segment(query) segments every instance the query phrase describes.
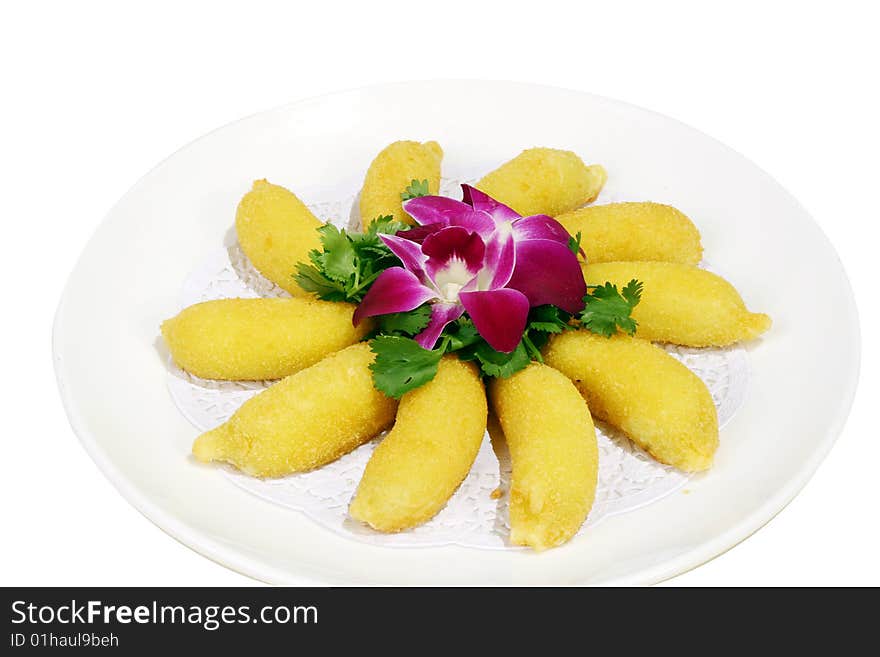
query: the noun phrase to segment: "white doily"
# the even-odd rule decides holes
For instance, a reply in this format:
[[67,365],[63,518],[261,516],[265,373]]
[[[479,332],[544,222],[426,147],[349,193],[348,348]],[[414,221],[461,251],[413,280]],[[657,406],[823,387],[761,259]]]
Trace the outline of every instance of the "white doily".
[[[503,444],[494,448],[488,432],[471,471],[444,509],[431,521],[411,530],[391,535],[378,533],[348,517],[348,506],[370,456],[381,437],[316,470],[276,479],[261,480],[247,476],[230,467],[218,467],[231,482],[262,498],[303,513],[329,530],[373,544],[392,547],[420,547],[452,544],[489,549],[510,548],[507,496],[510,486],[510,462]],[[582,531],[606,518],[640,508],[684,487],[690,475],[658,463],[612,427],[598,421],[599,479],[595,503]],[[234,242],[207,257],[185,281],[180,298],[180,308],[202,301],[234,297],[289,296],[257,272]],[[274,382],[228,382],[199,379],[181,370],[169,361],[168,386],[173,400],[185,417],[202,432],[224,423],[241,404]],[[667,351],[686,365],[707,384],[717,408],[720,427],[729,422],[745,398],[749,372],[747,354],[743,348],[695,349],[666,345]],[[358,225],[357,204],[350,198],[343,201],[309,206],[319,218],[341,225]],[[458,197],[458,182],[445,180],[440,192]]]

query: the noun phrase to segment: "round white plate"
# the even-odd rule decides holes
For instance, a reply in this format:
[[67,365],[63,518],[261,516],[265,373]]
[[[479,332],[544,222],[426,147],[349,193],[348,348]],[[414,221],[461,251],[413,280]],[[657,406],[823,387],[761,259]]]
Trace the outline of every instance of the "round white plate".
[[[515,83],[446,81],[388,85],[340,93],[258,114],[220,129],[187,146],[150,172],[115,206],[87,246],[69,280],[56,317],[54,345],[58,383],[73,428],[99,467],[136,508],[174,537],[213,560],[263,581],[295,584],[623,584],[655,582],[693,568],[735,545],[773,517],[802,487],[831,446],[843,424],[855,391],[859,361],[858,319],[849,283],[832,246],[797,201],[750,161],[698,131],[649,111],[582,93]],[[254,179],[264,177],[293,189],[307,204],[356,194],[369,161],[386,143],[403,138],[440,141],[445,151],[444,175],[468,179],[535,145],[570,149],[607,167],[610,183],[683,209],[700,227],[708,260],[734,282],[751,308],[772,314],[774,326],[766,337],[748,346],[751,368],[748,397],[723,431],[714,469],[652,505],[608,519],[562,547],[539,554],[510,550],[483,550],[454,546],[396,549],[366,544],[324,529],[300,513],[267,502],[235,486],[214,467],[197,465],[188,454],[196,431],[174,405],[165,384],[167,362],[157,325],[176,312],[180,286],[194,266],[224,241],[238,201]]]

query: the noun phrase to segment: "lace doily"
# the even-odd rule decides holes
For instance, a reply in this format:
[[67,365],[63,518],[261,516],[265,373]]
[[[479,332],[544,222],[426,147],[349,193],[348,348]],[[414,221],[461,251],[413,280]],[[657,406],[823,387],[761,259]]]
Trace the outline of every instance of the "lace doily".
[[[487,433],[470,473],[439,515],[420,527],[396,534],[382,534],[348,517],[348,506],[368,460],[379,438],[316,470],[276,479],[261,480],[247,476],[228,466],[218,467],[231,482],[262,498],[303,513],[329,530],[372,544],[393,547],[420,547],[452,544],[489,549],[510,549],[507,497],[510,487],[510,461],[503,444],[495,445]],[[688,474],[658,463],[611,426],[596,422],[599,451],[599,480],[594,506],[581,532],[609,517],[640,508],[682,488],[690,478]],[[251,265],[235,242],[209,255],[184,282],[179,301],[181,308],[207,300],[236,297],[290,296],[260,275]],[[232,382],[198,379],[168,362],[168,388],[178,409],[201,432],[224,423],[241,404],[274,382]],[[745,398],[749,371],[746,352],[743,348],[697,349],[665,345],[667,351],[686,365],[707,384],[717,408],[720,427],[729,422]],[[319,218],[341,225],[358,226],[357,205],[352,199],[308,206]],[[457,197],[457,182],[445,180],[440,191]]]

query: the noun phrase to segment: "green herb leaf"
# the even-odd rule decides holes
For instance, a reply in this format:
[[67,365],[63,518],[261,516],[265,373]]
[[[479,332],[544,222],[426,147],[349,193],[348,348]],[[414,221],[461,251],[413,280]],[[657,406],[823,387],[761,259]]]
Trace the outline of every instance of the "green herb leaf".
[[579,313],[578,318],[584,326],[593,332],[608,337],[612,336],[619,329],[631,335],[635,333],[638,324],[631,316],[632,311],[639,302],[642,290],[642,283],[634,279],[623,288],[623,293],[619,292],[617,286],[609,282],[599,286],[588,286],[593,290],[584,297],[585,309]]
[[483,340],[477,331],[475,326],[469,318],[461,318],[449,325],[447,329],[444,333],[444,338],[448,340],[448,344],[445,351],[447,352],[458,351],[461,358],[465,360],[473,360],[473,354],[468,355],[465,350]]
[[546,342],[549,337],[547,333],[541,332],[537,332],[533,334],[528,330],[524,332],[521,343],[524,347],[530,359],[542,363],[544,362],[540,349]]
[[569,321],[571,316],[555,306],[551,305],[545,305],[532,308],[529,314],[527,326],[527,331],[536,331],[550,333],[559,333],[570,328]]
[[321,298],[330,301],[345,301],[347,296],[343,285],[330,279],[325,276],[314,266],[303,263],[298,263],[295,277],[297,282],[305,291],[312,292]]
[[577,256],[581,251],[581,247],[582,235],[581,231],[578,231],[575,236],[569,236],[568,246],[571,251]]
[[401,222],[395,221],[391,215],[384,215],[375,218],[368,224],[365,231],[361,233],[354,233],[349,235],[353,243],[360,246],[373,246],[378,245],[385,246],[378,239],[378,234],[394,234],[409,227],[408,225]]
[[508,353],[499,352],[493,349],[482,340],[472,352],[473,357],[479,362],[483,373],[489,376],[506,378],[527,366],[532,359],[522,340],[512,352]]
[[299,263],[293,275],[298,284],[306,291],[314,292],[319,298],[330,301],[347,301],[357,303],[361,301],[374,281],[383,270],[400,264],[399,260],[379,239],[379,234],[392,234],[408,226],[395,220],[390,216],[384,216],[371,221],[364,233],[349,233],[330,224],[326,224],[318,228],[322,249],[309,252],[309,263]]
[[537,331],[529,332],[527,331],[524,335],[523,339],[527,347],[531,354],[532,359],[543,363],[543,358],[541,357],[540,350],[546,345],[550,338],[550,333],[548,332]]
[[330,224],[325,224],[318,229],[323,247],[323,253],[318,256],[324,274],[333,280],[345,283],[351,278],[355,270],[355,264],[356,256],[354,247],[345,232]]
[[377,355],[370,367],[375,387],[388,396],[398,399],[407,392],[419,387],[433,379],[437,372],[440,360],[444,354],[442,350],[426,350],[412,339],[398,336],[380,336],[370,341],[370,348]]
[[622,296],[629,304],[632,310],[639,303],[643,289],[643,283],[633,278],[622,290]]
[[417,334],[427,326],[430,320],[431,312],[431,306],[426,304],[410,311],[383,315],[377,318],[377,328],[379,334],[398,335],[402,334],[413,336]]
[[420,181],[413,179],[410,184],[400,195],[402,201],[406,201],[415,198],[426,196],[430,194],[428,181],[427,179]]

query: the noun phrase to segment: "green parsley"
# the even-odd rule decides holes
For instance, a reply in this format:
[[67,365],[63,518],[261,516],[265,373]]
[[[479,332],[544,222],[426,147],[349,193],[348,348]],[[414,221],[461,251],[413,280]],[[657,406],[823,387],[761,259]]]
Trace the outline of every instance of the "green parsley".
[[527,332],[534,331],[549,333],[559,333],[571,327],[569,323],[572,316],[553,305],[544,305],[532,308],[529,314],[529,318],[527,328]]
[[406,187],[404,191],[400,195],[402,201],[406,201],[415,198],[426,196],[430,194],[429,189],[429,184],[427,179],[420,181],[413,179],[410,185]]
[[497,352],[477,333],[471,321],[465,318],[458,320],[459,324],[463,323],[464,331],[473,331],[471,341],[459,347],[454,345],[455,333],[451,334],[453,340],[448,351],[458,351],[459,359],[476,361],[480,366],[482,374],[486,376],[506,378],[526,367],[531,360],[543,361],[540,350],[547,341],[550,333],[557,333],[570,328],[569,321],[571,316],[555,306],[548,305],[532,308],[521,341],[511,353]]
[[483,340],[477,331],[475,326],[470,318],[462,317],[455,322],[451,323],[443,333],[444,340],[448,341],[445,347],[447,352],[462,351]]
[[443,349],[426,350],[411,338],[399,336],[379,336],[370,341],[370,348],[377,355],[370,367],[375,387],[388,396],[398,399],[407,392],[419,387],[433,379],[437,372],[440,361],[444,353]]
[[299,263],[293,277],[304,290],[315,293],[319,298],[330,301],[345,301],[359,304],[371,285],[383,270],[401,263],[379,238],[379,234],[393,234],[408,227],[404,224],[394,221],[391,216],[383,216],[372,221],[364,233],[350,233],[331,224],[326,224],[318,228],[322,249],[309,252],[309,263]]
[[[462,318],[449,324],[442,334],[437,346],[432,350],[425,350],[412,338],[401,335],[387,335],[382,332],[382,322],[389,321],[394,330],[413,329],[416,324],[416,318],[429,319],[430,305],[425,305],[414,311],[379,317],[380,335],[370,340],[370,346],[376,357],[371,367],[375,387],[388,396],[397,398],[433,379],[436,374],[442,355],[455,352],[461,360],[474,361],[479,365],[483,375],[507,377],[528,365],[531,357],[523,341],[509,354],[493,350],[478,333],[470,318]],[[423,315],[423,307],[429,310]]]
[[636,331],[636,323],[630,314],[641,298],[642,284],[633,279],[620,292],[610,281],[600,286],[588,286],[584,310],[574,316],[552,305],[537,306],[531,309],[521,341],[511,353],[497,352],[480,336],[471,320],[463,317],[449,324],[433,350],[423,349],[412,337],[424,329],[430,321],[431,306],[426,304],[412,311],[385,315],[377,318],[377,336],[370,341],[371,348],[377,355],[371,367],[375,387],[390,397],[397,398],[433,379],[444,354],[455,353],[460,359],[476,362],[483,376],[506,378],[523,369],[533,360],[543,362],[541,350],[551,335],[582,326],[593,332],[609,337],[619,329],[631,335]]
[[[537,306],[530,310],[521,340],[513,351],[506,353],[495,350],[479,334],[471,319],[462,317],[446,326],[435,348],[427,351],[413,339],[429,325],[432,311],[431,304],[424,304],[412,310],[378,316],[369,344],[376,357],[370,367],[375,387],[390,397],[397,398],[433,379],[444,354],[456,353],[460,359],[476,362],[483,376],[506,378],[528,366],[532,360],[543,362],[541,350],[552,335],[581,326],[593,332],[608,337],[620,330],[632,335],[638,326],[631,315],[641,296],[643,283],[632,279],[621,291],[610,282],[595,286],[587,286],[584,309],[574,316],[552,305]],[[400,261],[380,239],[381,234],[395,234],[409,227],[390,216],[382,216],[372,221],[362,233],[350,233],[329,223],[319,228],[321,249],[311,250],[308,263],[299,263],[294,277],[301,287],[325,300],[360,303],[372,284],[385,269],[401,265]],[[413,181],[400,196],[404,200],[428,195],[428,180]],[[581,255],[581,235],[580,231],[567,243],[573,253]]]
[[430,320],[431,313],[431,309],[430,305],[425,304],[411,311],[395,313],[379,316],[377,319],[377,333],[387,335],[403,335],[414,336],[426,328]]
[[569,236],[568,247],[575,255],[581,254],[582,250],[581,244],[582,236],[581,231],[578,231],[575,236]]
[[616,286],[609,282],[598,286],[588,286],[588,294],[584,297],[585,307],[577,316],[579,320],[586,328],[595,333],[608,337],[612,336],[619,329],[630,335],[635,333],[638,323],[630,316],[633,310],[640,300],[643,284],[633,278],[620,292]]
[[489,344],[482,340],[466,354],[460,357],[466,360],[471,359],[476,360],[480,366],[482,372],[485,376],[506,378],[530,364],[531,356],[522,340],[511,353],[505,353],[494,350]]
[[529,354],[531,359],[543,363],[543,359],[540,351],[548,341],[551,334],[557,333],[574,328],[571,324],[571,315],[555,306],[547,305],[531,308],[528,324],[523,336],[523,343]]

